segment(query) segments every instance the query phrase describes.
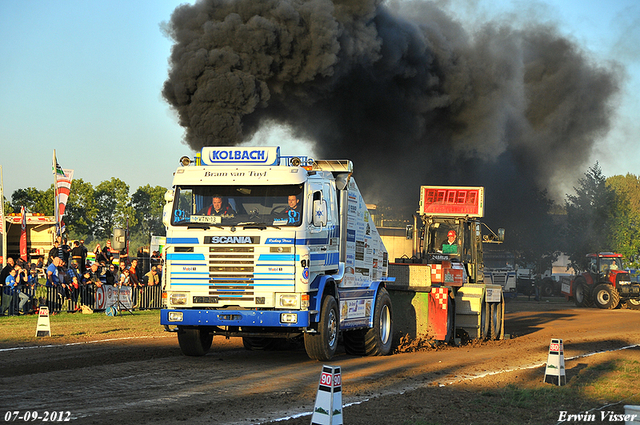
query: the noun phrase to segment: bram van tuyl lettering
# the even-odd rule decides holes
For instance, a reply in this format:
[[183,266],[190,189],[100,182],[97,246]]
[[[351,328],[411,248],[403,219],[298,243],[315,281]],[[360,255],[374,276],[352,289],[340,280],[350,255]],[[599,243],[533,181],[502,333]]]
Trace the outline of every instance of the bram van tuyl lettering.
[[612,411],[601,411],[599,417],[594,413],[584,413],[570,414],[566,411],[560,411],[558,421],[571,422],[596,422],[597,420],[600,422],[631,422],[635,420],[638,415],[634,414],[617,414]]

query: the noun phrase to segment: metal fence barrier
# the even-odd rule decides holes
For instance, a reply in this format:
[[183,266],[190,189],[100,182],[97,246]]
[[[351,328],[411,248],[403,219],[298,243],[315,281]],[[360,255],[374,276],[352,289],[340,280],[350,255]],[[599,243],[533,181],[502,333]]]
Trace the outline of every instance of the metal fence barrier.
[[[92,285],[83,285],[76,289],[69,290],[62,288],[53,288],[40,285],[36,288],[26,287],[19,287],[19,291],[13,290],[2,293],[1,312],[7,315],[15,315],[32,312],[41,305],[47,306],[52,313],[67,312],[73,312],[81,310],[82,306],[86,306],[95,311],[103,311],[105,307],[102,291],[98,290],[96,286]],[[160,285],[132,288],[132,305],[135,310],[162,309],[162,289]],[[28,298],[20,311],[20,301],[25,300],[25,296]]]

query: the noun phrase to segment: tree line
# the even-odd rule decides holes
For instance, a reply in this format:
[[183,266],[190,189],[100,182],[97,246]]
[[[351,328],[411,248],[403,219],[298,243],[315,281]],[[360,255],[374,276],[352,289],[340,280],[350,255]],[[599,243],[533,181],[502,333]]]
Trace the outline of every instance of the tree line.
[[535,265],[540,273],[550,268],[559,251],[569,255],[572,267],[580,271],[586,270],[588,263],[585,256],[589,253],[604,252],[608,251],[623,254],[625,267],[636,268],[640,267],[640,178],[632,174],[605,177],[597,161],[578,181],[571,194],[567,194],[564,203],[554,203],[543,190],[536,194],[538,208],[532,211],[518,211],[518,214],[537,216],[536,220],[523,220],[522,225],[512,233],[505,244],[515,252],[522,265]]
[[[66,227],[66,234],[69,240],[84,239],[86,245],[92,250],[91,243],[103,243],[112,237],[114,228],[129,229],[130,241],[130,251],[135,253],[140,246],[148,245],[152,235],[165,236],[165,229],[161,219],[164,203],[164,195],[167,189],[163,187],[146,185],[139,187],[131,196],[129,186],[120,179],[112,178],[95,186],[79,178],[73,181],[63,220]],[[46,190],[41,190],[31,187],[14,191],[9,202],[5,199],[5,213],[19,212],[23,205],[27,212],[44,214],[50,216],[54,216],[54,189],[53,184]]]
[[[640,178],[632,174],[604,177],[600,165],[595,162],[578,181],[573,194],[567,194],[563,204],[551,200],[545,190],[527,195],[535,197],[534,208],[512,209],[513,220],[506,224],[507,238],[503,248],[514,253],[522,266],[535,267],[540,273],[550,268],[559,251],[569,254],[572,266],[579,270],[586,270],[586,254],[596,252],[611,251],[623,254],[627,267],[640,268]],[[148,244],[152,235],[165,236],[165,229],[162,221],[165,187],[148,185],[140,187],[130,196],[130,187],[124,182],[115,177],[94,187],[81,179],[74,180],[64,219],[69,240],[85,238],[86,243],[102,242],[111,237],[114,228],[127,228],[127,220],[130,232],[131,249]],[[5,202],[5,213],[18,212],[23,204],[28,212],[53,215],[53,184],[46,192],[35,188],[18,189],[11,195],[11,202]],[[392,207],[381,206],[389,218],[393,218]]]

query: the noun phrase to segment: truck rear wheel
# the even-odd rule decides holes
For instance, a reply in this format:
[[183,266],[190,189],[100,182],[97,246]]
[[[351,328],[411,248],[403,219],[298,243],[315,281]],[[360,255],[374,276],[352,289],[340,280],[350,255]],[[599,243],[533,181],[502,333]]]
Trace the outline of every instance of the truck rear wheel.
[[595,287],[594,292],[594,300],[597,307],[603,309],[614,309],[619,304],[620,298],[618,293],[615,288],[608,284],[600,284]]
[[318,329],[316,333],[304,333],[304,339],[305,349],[309,357],[316,360],[330,360],[336,352],[338,340],[339,319],[337,303],[335,299],[332,295],[327,295],[323,301],[320,314],[321,316],[318,325]]
[[393,321],[391,301],[388,292],[383,287],[377,294],[373,320],[373,327],[366,330],[356,330],[343,332],[343,340],[346,353],[352,355],[380,356],[389,354],[392,348],[393,328]]
[[365,332],[365,345],[366,355],[371,356],[380,356],[389,354],[391,350],[393,331],[393,322],[391,300],[386,288],[381,288],[378,293],[376,298],[373,322],[373,327]]
[[588,285],[587,285],[585,280],[579,277],[574,283],[574,299],[576,306],[581,307],[590,307],[592,304],[591,296]]
[[213,335],[208,332],[207,331],[195,328],[182,328],[178,330],[178,339],[180,348],[183,354],[187,356],[204,356],[208,351],[212,345]]

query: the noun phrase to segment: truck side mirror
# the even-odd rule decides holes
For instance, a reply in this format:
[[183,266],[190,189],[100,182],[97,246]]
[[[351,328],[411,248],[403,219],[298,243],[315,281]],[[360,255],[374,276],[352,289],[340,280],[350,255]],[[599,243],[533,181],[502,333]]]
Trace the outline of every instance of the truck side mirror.
[[322,227],[326,226],[327,222],[327,210],[325,201],[321,200],[314,200],[313,205],[313,225],[317,227]]
[[505,229],[503,228],[498,228],[498,240],[503,242],[505,237]]
[[413,239],[413,225],[407,225],[406,228],[406,239],[408,240]]

